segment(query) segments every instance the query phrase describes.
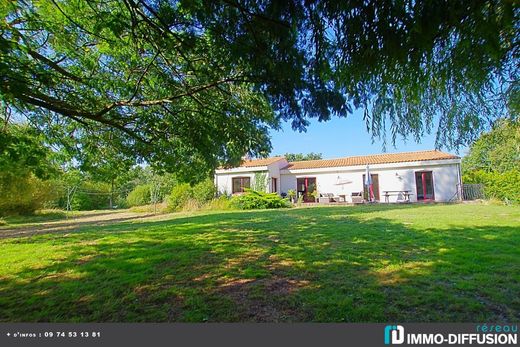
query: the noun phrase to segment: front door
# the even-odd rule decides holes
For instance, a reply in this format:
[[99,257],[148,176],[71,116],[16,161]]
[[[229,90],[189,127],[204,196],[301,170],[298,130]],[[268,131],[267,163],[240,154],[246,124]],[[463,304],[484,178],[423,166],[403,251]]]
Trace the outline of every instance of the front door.
[[415,175],[417,195],[417,201],[434,201],[434,192],[433,175],[431,171],[423,171],[421,172],[416,172]]
[[[380,200],[379,189],[378,174],[371,174],[374,199],[375,201],[379,201]],[[369,201],[369,193],[368,188],[370,188],[365,185],[365,178],[366,176],[367,175],[363,174],[363,184],[364,190],[363,194],[365,201]]]
[[303,195],[303,201],[306,202],[315,202],[315,198],[311,194],[316,191],[316,178],[314,177],[304,177],[302,178],[297,178],[297,189],[298,197]]

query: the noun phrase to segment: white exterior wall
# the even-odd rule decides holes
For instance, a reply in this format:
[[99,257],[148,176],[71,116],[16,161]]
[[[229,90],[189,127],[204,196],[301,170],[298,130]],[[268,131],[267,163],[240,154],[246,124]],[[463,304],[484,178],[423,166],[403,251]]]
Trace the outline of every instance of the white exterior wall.
[[[334,196],[345,195],[347,202],[351,201],[351,192],[363,192],[363,175],[367,167],[359,166],[312,169],[290,170],[282,169],[287,165],[287,161],[281,160],[268,166],[249,168],[238,168],[226,170],[217,170],[215,177],[215,183],[219,192],[232,194],[232,177],[249,177],[253,186],[255,174],[259,172],[267,173],[267,190],[271,192],[271,177],[278,178],[278,193],[286,193],[290,189],[296,190],[297,177],[316,177],[318,194],[332,193]],[[415,171],[432,171],[434,187],[434,193],[435,201],[443,202],[452,200],[457,194],[457,185],[460,181],[460,173],[459,169],[460,159],[429,161],[370,165],[370,172],[379,176],[379,196],[381,202],[385,202],[384,191],[398,191],[407,190],[411,191],[410,201],[417,201],[417,195],[415,177]],[[403,201],[403,196],[390,195],[389,202]],[[337,184],[339,180],[352,182],[347,184]]]
[[221,194],[232,195],[232,177],[249,177],[252,185],[253,183],[255,173],[250,171],[249,172],[235,173],[224,173],[215,175],[215,184],[217,188],[218,193]]
[[280,169],[286,167],[289,163],[284,159],[275,162],[267,166],[246,168],[237,168],[225,170],[217,170],[215,177],[215,184],[219,193],[230,195],[232,194],[232,178],[237,177],[250,177],[251,186],[255,186],[255,174],[262,173],[266,174],[266,191],[271,193],[271,178],[277,178],[277,191],[280,192],[281,186]]
[[276,178],[277,180],[277,187],[276,191],[281,194],[281,173],[280,175],[281,169],[282,169],[288,165],[288,163],[285,159],[275,162],[268,166],[268,192],[273,192],[271,182],[271,178]]
[[[379,193],[380,201],[385,202],[384,191],[396,191],[409,190],[411,194],[410,201],[417,201],[417,195],[415,179],[415,171],[432,171],[435,201],[443,202],[452,200],[457,195],[457,185],[460,181],[459,172],[459,163],[455,162],[446,164],[426,162],[420,162],[413,165],[406,165],[405,163],[377,165],[370,165],[370,174],[378,174],[379,184]],[[301,170],[282,170],[281,192],[286,193],[290,189],[296,190],[297,177],[316,177],[318,193],[323,194],[331,193],[335,196],[345,195],[348,202],[350,202],[352,192],[363,192],[363,175],[367,167],[347,167],[343,168],[309,169]],[[403,201],[404,196],[390,195],[389,202]],[[337,184],[339,180],[353,182],[346,184]],[[403,164],[407,167],[399,167]]]

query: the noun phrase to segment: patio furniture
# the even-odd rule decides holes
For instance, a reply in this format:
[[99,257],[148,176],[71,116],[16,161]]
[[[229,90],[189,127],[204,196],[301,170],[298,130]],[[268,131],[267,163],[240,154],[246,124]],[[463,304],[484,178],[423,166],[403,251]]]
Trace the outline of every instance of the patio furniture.
[[396,202],[399,202],[401,196],[403,197],[402,202],[410,202],[410,195],[414,195],[411,193],[410,194],[410,190],[398,190],[394,191],[384,191],[385,203],[389,203],[389,197],[392,196],[397,196]]
[[351,195],[351,199],[353,204],[360,204],[364,203],[363,194],[362,192],[353,192]]
[[324,194],[320,194],[320,196],[318,199],[318,200],[320,203],[324,203],[341,202],[343,202],[346,200],[340,196],[334,196],[334,194],[332,193],[326,193]]
[[330,197],[328,196],[323,196],[321,193],[319,198],[318,196],[318,202],[321,203],[330,203],[331,201]]

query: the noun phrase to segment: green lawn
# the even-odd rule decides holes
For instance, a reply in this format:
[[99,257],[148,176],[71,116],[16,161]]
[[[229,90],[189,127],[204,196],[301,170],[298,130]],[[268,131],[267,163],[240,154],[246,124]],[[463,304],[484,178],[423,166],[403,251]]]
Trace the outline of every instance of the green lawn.
[[25,321],[80,322],[95,321],[323,321],[346,322],[433,321],[510,322],[520,320],[520,207],[505,206],[463,205],[410,205],[382,206],[373,206],[304,208],[285,210],[213,213],[176,217],[167,221],[122,223],[109,226],[85,227],[80,231],[0,239],[0,321],[12,322]]

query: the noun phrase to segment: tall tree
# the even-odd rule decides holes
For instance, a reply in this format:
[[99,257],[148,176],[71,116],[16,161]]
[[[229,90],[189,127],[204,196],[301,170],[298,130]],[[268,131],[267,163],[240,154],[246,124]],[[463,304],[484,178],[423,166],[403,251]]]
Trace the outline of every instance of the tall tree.
[[12,213],[29,213],[43,207],[45,202],[54,198],[58,192],[49,183],[40,179],[47,179],[58,173],[58,167],[55,161],[54,156],[41,135],[33,129],[25,125],[13,125],[0,130],[0,215]]
[[484,193],[487,198],[495,198],[508,203],[513,202],[520,203],[520,123],[505,120],[501,120],[495,123],[492,130],[484,134],[476,141],[471,145],[469,153],[464,157],[462,162],[463,174],[463,182],[483,184],[484,188]]
[[464,157],[462,162],[465,173],[469,173],[473,171],[481,170],[489,172],[497,172],[502,173],[513,169],[520,170],[520,122],[500,121],[495,124],[492,130],[484,134],[476,141],[471,146],[468,154]]
[[457,146],[473,140],[482,128],[498,117],[512,117],[519,108],[518,64],[519,10],[512,1],[370,1],[224,0],[220,1],[116,0],[19,0],[2,2],[0,8],[0,98],[7,106],[47,131],[58,123],[87,133],[112,131],[127,152],[137,159],[189,174],[210,171],[218,162],[237,163],[244,154],[265,155],[270,149],[268,130],[283,120],[290,120],[295,129],[304,130],[310,117],[327,120],[334,116],[347,116],[355,107],[364,109],[368,130],[375,136],[383,136],[389,127],[391,136],[411,136],[418,140],[425,131],[437,127],[437,145]]

